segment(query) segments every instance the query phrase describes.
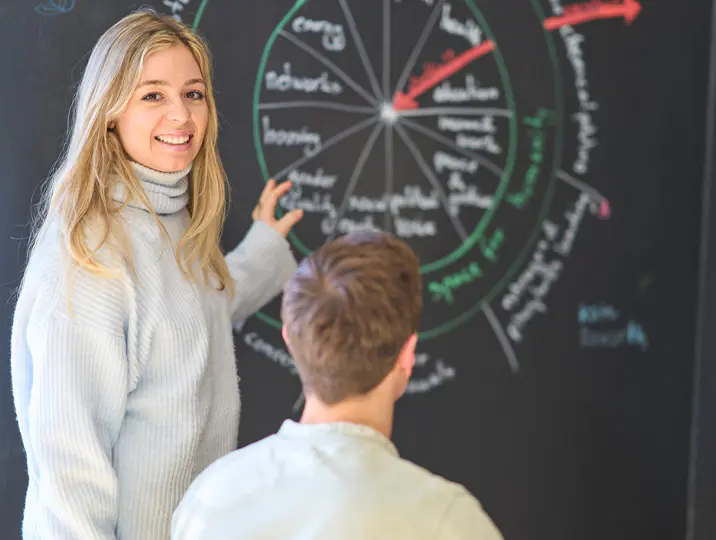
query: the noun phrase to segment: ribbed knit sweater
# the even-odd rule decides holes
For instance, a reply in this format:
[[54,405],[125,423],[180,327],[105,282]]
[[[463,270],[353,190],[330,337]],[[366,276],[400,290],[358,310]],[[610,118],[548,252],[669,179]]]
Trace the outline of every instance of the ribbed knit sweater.
[[[85,271],[68,271],[55,228],[49,227],[41,237],[28,265],[14,316],[11,344],[12,387],[18,421],[27,457],[29,480],[23,524],[24,539],[61,540],[168,540],[172,513],[195,477],[210,464],[236,447],[240,405],[232,327],[274,299],[297,265],[285,239],[264,222],[256,222],[240,245],[225,257],[236,288],[235,296],[205,286],[200,275],[197,283],[185,279],[176,261],[174,251],[153,217],[141,203],[132,201],[120,213],[132,251],[135,271],[118,280],[93,276]],[[188,171],[162,173],[132,164],[175,247],[188,225]],[[114,197],[123,202],[126,190],[120,180]]]

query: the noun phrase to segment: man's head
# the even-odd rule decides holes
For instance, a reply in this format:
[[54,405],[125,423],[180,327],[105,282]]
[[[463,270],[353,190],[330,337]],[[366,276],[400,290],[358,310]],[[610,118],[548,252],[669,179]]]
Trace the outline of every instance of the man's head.
[[331,406],[351,397],[366,395],[380,386],[393,393],[396,400],[404,392],[412,371],[418,326],[422,305],[422,288],[418,259],[405,242],[389,234],[376,231],[364,231],[349,234],[325,245],[302,261],[293,278],[285,285],[282,305],[283,335],[293,356],[306,393]]

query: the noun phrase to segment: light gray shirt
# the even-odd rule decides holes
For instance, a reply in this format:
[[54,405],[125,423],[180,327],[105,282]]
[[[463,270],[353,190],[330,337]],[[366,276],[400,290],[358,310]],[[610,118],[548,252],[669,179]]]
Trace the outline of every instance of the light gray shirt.
[[502,536],[476,499],[461,485],[448,481],[400,457],[394,445],[385,436],[366,426],[344,423],[306,425],[286,420],[278,433],[230,454],[214,463],[193,483],[174,515],[172,522],[173,540],[427,540],[502,540]]

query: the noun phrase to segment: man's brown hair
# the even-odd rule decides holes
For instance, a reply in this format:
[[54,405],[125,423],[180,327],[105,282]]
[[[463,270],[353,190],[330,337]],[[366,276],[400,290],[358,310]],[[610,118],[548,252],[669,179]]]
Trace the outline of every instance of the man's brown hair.
[[348,234],[325,245],[302,261],[292,279],[285,285],[281,312],[287,335],[287,340],[305,391],[311,393],[324,403],[332,405],[354,395],[366,394],[378,385],[394,367],[400,350],[411,335],[417,331],[422,305],[422,286],[417,257],[404,241],[387,233],[376,231],[362,231]]

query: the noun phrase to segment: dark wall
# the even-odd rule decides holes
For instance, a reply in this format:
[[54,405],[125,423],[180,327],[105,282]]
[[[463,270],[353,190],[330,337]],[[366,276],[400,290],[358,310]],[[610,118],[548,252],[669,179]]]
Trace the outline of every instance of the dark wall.
[[[559,0],[523,0],[511,3],[477,0],[333,0],[234,2],[223,0],[153,1],[148,4],[184,19],[209,39],[215,57],[222,154],[234,189],[224,242],[227,249],[238,243],[248,226],[250,212],[266,178],[291,179],[300,187],[282,202],[282,208],[303,207],[307,214],[290,239],[299,257],[349,228],[370,224],[403,235],[420,256],[426,284],[417,369],[408,394],[399,402],[394,439],[403,456],[469,487],[510,540],[675,539],[685,538],[702,191],[711,6],[706,1],[645,2],[620,6],[576,3],[560,14]],[[3,180],[0,282],[8,299],[0,332],[8,345],[15,289],[22,274],[31,203],[62,148],[71,96],[90,50],[101,32],[141,3],[45,0],[37,5],[17,2],[0,5],[0,67],[5,78],[0,146]],[[239,442],[244,445],[274,431],[285,417],[300,414],[300,388],[278,330],[278,302],[272,302],[235,336],[244,407]],[[26,478],[24,459],[11,401],[8,346],[0,363],[0,511],[4,538],[18,538]],[[401,111],[399,123],[369,122],[396,89],[415,99],[414,108]]]

